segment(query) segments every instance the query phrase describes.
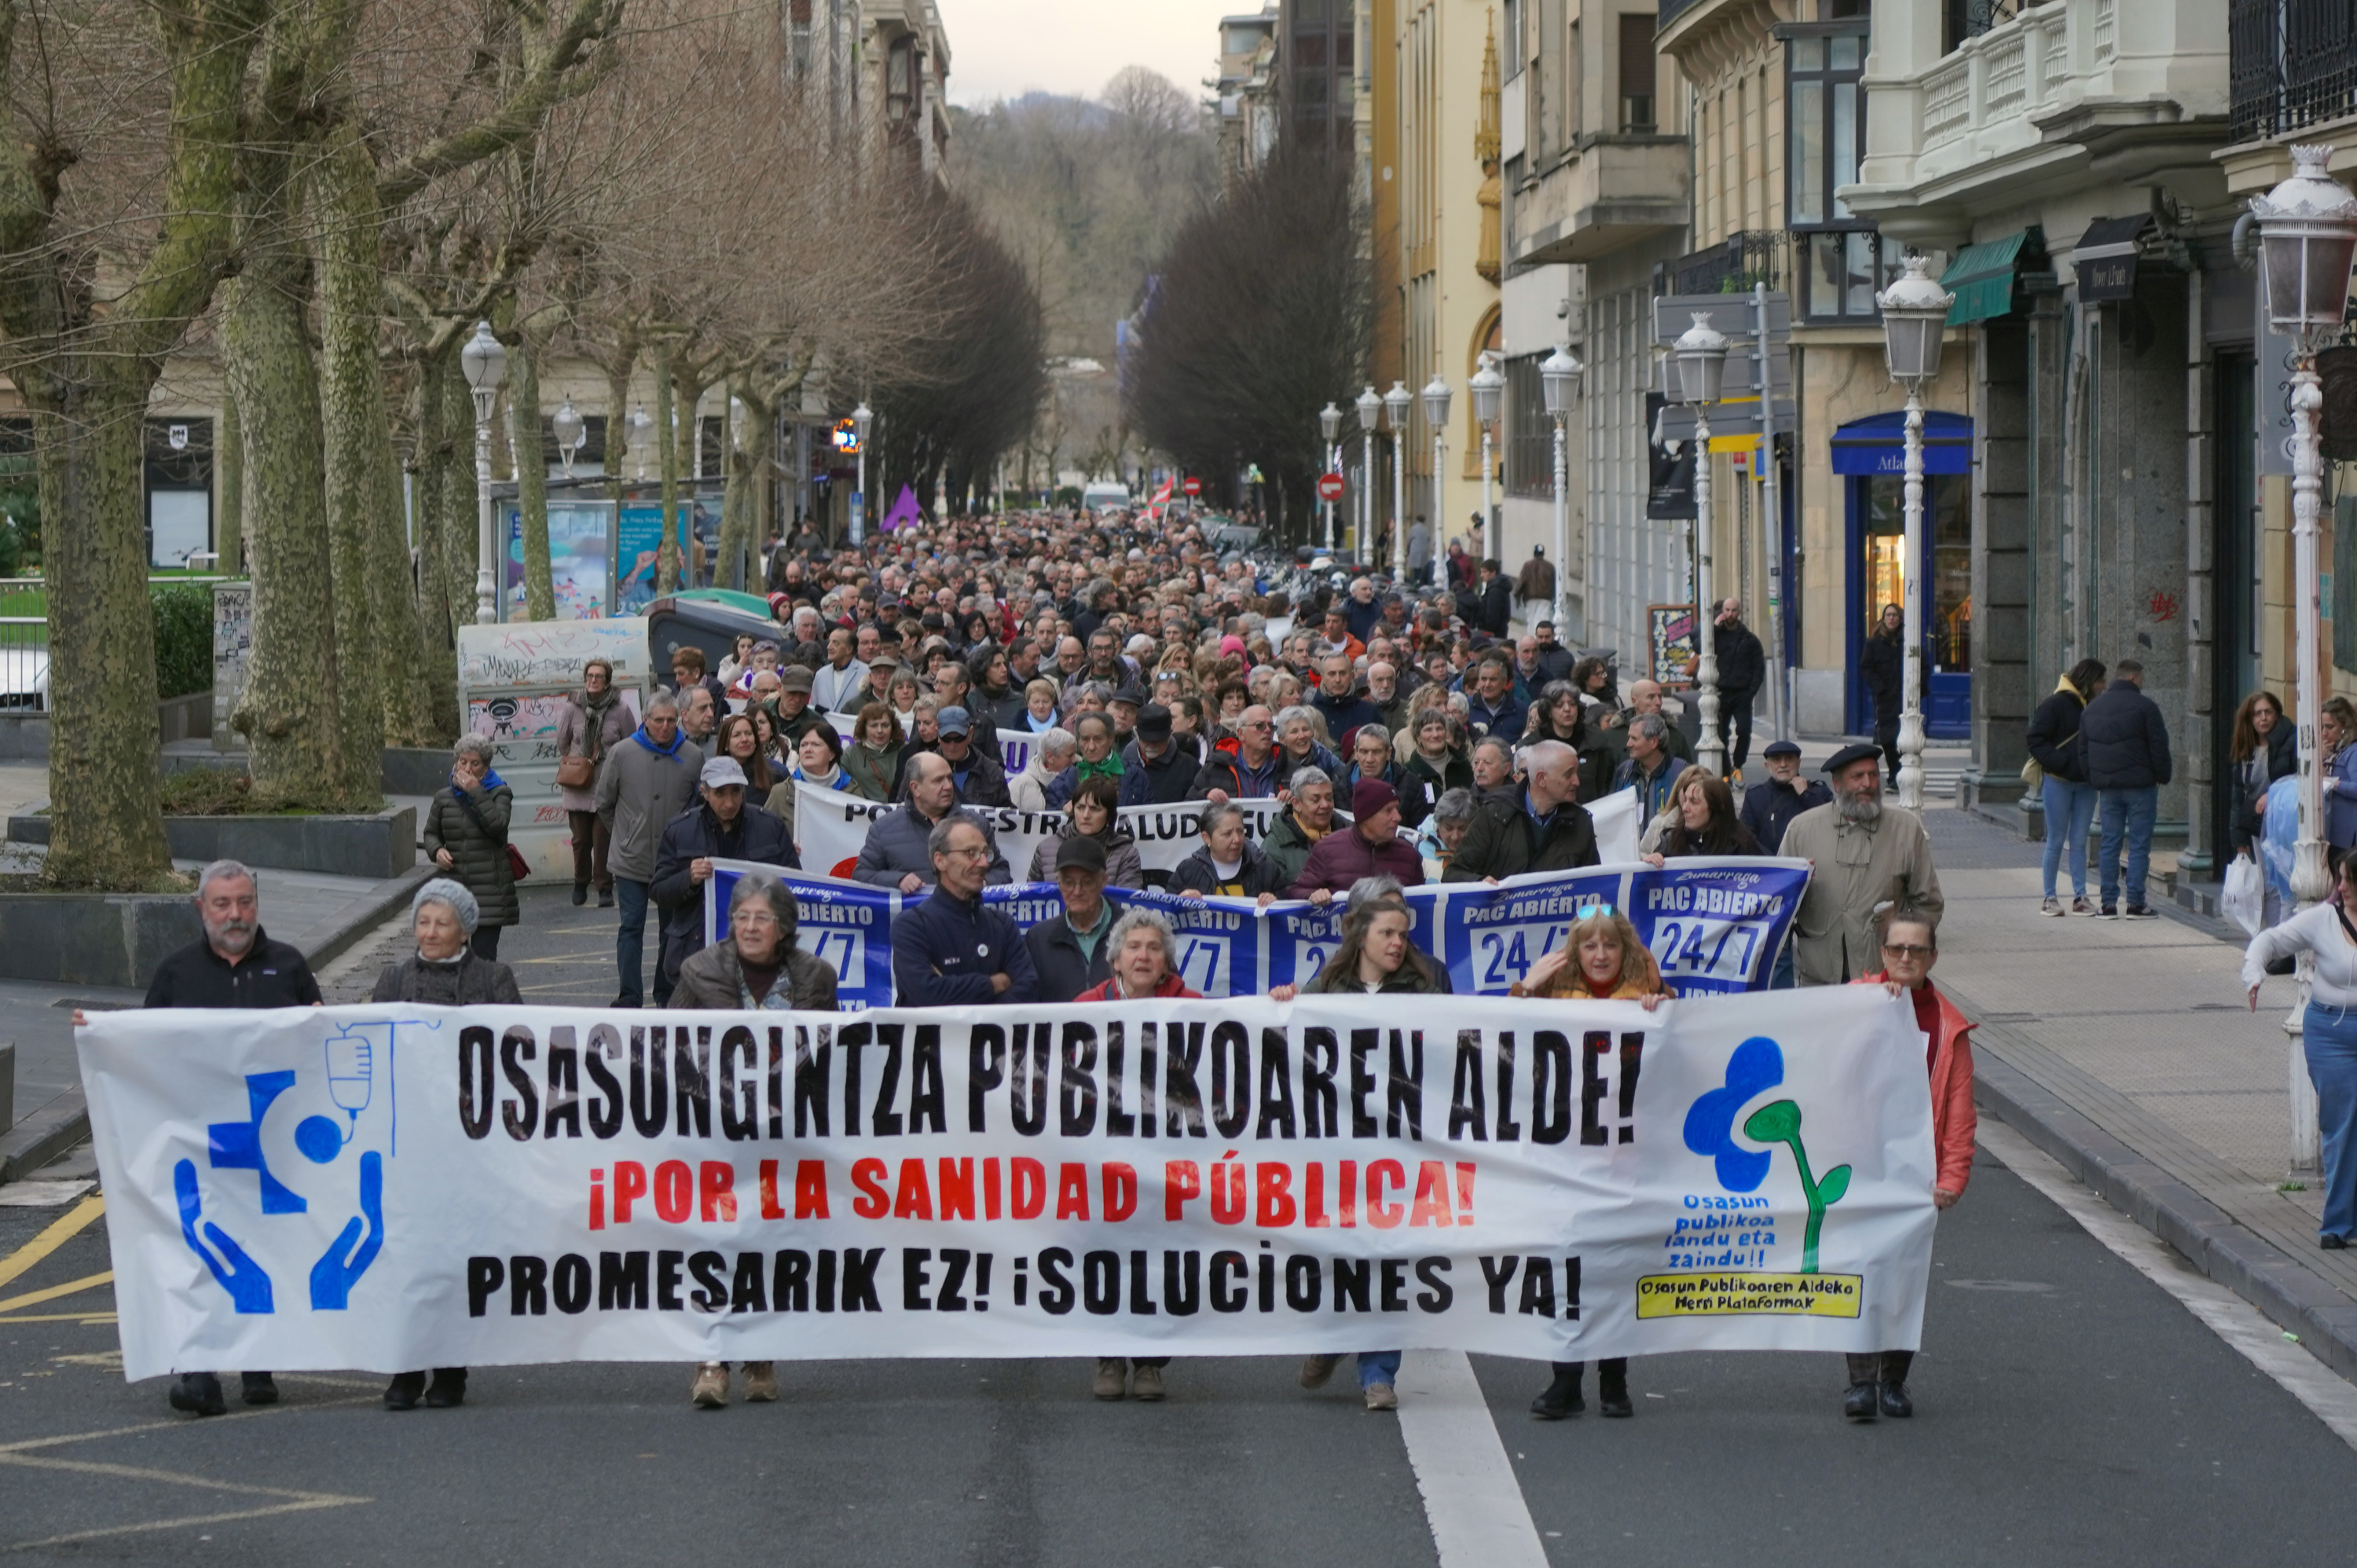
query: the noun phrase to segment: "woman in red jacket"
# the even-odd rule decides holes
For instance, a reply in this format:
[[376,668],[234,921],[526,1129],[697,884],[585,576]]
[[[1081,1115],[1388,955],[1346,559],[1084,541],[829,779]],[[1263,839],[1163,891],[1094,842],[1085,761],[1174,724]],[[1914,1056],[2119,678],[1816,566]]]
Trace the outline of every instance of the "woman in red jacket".
[[[1934,1203],[1944,1211],[1962,1196],[1969,1179],[1977,1123],[1972,1095],[1973,1065],[1968,1036],[1973,1022],[1930,983],[1929,973],[1937,960],[1936,927],[1931,918],[1907,906],[1885,905],[1876,919],[1884,968],[1854,983],[1880,983],[1891,995],[1910,997],[1918,1026],[1927,1037],[1935,1155]],[[1905,1419],[1913,1412],[1904,1384],[1914,1353],[1900,1350],[1848,1355],[1849,1383],[1843,1412],[1850,1421],[1872,1421],[1878,1414]]]
[[[1075,997],[1076,1004],[1160,998],[1200,999],[1200,993],[1187,986],[1177,970],[1177,949],[1174,929],[1161,913],[1146,908],[1134,908],[1121,917],[1104,939],[1111,950],[1112,978]],[[1165,1398],[1163,1373],[1169,1357],[1131,1359],[1100,1358],[1096,1362],[1092,1391],[1098,1400],[1117,1401],[1125,1396],[1154,1402]]]

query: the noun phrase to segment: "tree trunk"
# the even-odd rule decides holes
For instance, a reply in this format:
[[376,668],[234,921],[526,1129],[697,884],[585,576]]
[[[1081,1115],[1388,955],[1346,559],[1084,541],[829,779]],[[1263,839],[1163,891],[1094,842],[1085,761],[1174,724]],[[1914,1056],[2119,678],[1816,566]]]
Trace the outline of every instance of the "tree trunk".
[[[769,406],[759,401],[749,386],[731,386],[730,392],[745,405],[743,450],[733,438],[726,444],[726,484],[719,545],[721,563],[731,587],[749,592],[746,579],[757,567],[762,486],[759,483],[769,464],[772,420]],[[747,564],[743,574],[737,569],[740,560]]]
[[456,338],[430,371],[440,402],[444,438],[437,449],[443,467],[441,485],[441,527],[447,591],[455,647],[455,629],[477,622],[479,550],[479,485],[475,461],[476,428],[472,394],[465,381],[459,356],[464,338]]
[[318,220],[319,371],[326,478],[325,499],[339,665],[339,724],[356,794],[377,794],[381,789],[380,749],[387,744],[411,744],[423,716],[416,618],[379,345],[382,295],[380,258],[382,216],[376,207],[374,168],[355,126],[337,126],[328,154],[311,172]]
[[242,432],[235,400],[224,388],[215,445],[215,458],[220,501],[214,544],[219,555],[218,569],[225,575],[234,577],[245,573],[247,554],[243,534]]
[[546,466],[543,458],[537,359],[541,345],[529,328],[520,328],[510,356],[509,416],[511,443],[518,487],[525,602],[523,619],[544,622],[556,618],[548,529]]
[[142,491],[144,419],[154,368],[102,352],[60,355],[35,377],[17,370],[20,381],[38,381],[43,395],[33,401],[36,467],[44,526],[44,570],[48,585],[51,839],[43,878],[52,885],[130,889],[150,886],[170,869],[155,783],[160,770],[153,621],[146,580]]
[[667,342],[659,342],[654,355],[657,408],[654,413],[660,471],[662,531],[659,553],[657,597],[670,596],[689,584],[678,543],[679,521],[679,470],[677,434],[675,430],[672,349]]
[[452,621],[447,553],[443,541],[445,516],[443,493],[448,470],[445,448],[448,440],[438,371],[433,359],[423,359],[418,363],[416,435],[410,469],[410,513],[414,521],[414,596],[417,607],[420,662],[426,697],[424,735],[437,738],[455,736],[457,720],[455,673],[455,628]]
[[[304,254],[287,217],[288,192],[249,186],[244,270],[226,286],[219,327],[229,385],[243,413],[246,499],[253,533],[253,649],[244,684],[231,724],[249,742],[251,776],[257,789],[304,800],[339,804],[353,800],[353,779],[345,758],[339,714],[335,606],[328,532],[321,525],[325,489],[319,386],[304,328],[302,303],[310,292]],[[265,174],[285,177],[283,162],[257,157],[252,163]]]

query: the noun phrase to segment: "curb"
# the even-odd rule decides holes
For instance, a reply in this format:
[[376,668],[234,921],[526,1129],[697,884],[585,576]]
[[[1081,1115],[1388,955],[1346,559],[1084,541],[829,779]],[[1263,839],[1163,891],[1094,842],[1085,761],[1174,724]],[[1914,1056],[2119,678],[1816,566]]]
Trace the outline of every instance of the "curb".
[[89,1137],[89,1122],[83,1091],[78,1088],[64,1091],[22,1119],[0,1136],[0,1184],[27,1177]]
[[2114,1206],[2184,1255],[2202,1273],[2242,1296],[2343,1378],[2357,1380],[2357,1304],[2018,1069],[1989,1052],[1975,1055],[1975,1097],[1984,1110],[2017,1130]]
[[[0,1137],[0,1184],[26,1178],[91,1135],[84,1091],[74,1088],[24,1118]],[[316,971],[351,949],[391,913],[407,904],[416,889],[437,870],[430,863],[379,883],[296,938],[295,944]]]

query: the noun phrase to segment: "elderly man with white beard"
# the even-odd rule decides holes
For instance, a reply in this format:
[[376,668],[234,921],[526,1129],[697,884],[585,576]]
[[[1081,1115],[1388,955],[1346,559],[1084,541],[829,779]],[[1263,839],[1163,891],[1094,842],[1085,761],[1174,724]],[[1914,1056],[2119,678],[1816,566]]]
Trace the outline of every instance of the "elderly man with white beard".
[[1926,832],[1916,813],[1883,801],[1878,748],[1859,743],[1838,751],[1824,767],[1835,798],[1793,818],[1781,847],[1782,856],[1809,859],[1813,871],[1792,928],[1797,975],[1801,986],[1846,983],[1881,968],[1873,923],[1877,906],[1894,901],[1936,922],[1945,908]]

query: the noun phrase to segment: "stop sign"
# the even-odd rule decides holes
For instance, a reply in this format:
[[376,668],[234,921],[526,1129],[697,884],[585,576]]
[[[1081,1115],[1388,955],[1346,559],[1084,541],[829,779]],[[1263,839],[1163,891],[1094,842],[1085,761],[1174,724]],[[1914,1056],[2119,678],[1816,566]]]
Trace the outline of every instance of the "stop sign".
[[1201,489],[1200,479],[1190,476],[1184,479],[1182,487],[1184,493],[1189,497],[1200,496]]
[[1326,501],[1337,501],[1344,498],[1345,485],[1342,476],[1338,473],[1329,472],[1320,476],[1317,487],[1319,497]]

